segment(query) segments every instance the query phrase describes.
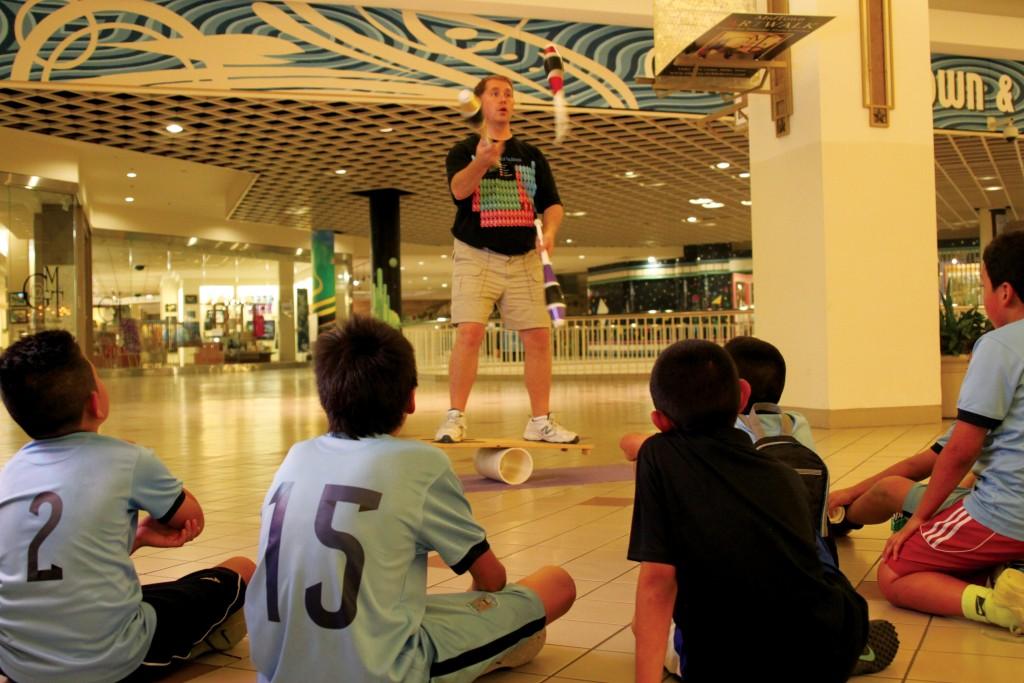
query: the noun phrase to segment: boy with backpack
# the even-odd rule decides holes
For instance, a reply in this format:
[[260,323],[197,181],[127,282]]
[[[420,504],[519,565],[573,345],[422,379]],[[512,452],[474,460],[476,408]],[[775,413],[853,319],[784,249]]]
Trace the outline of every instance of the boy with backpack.
[[[141,546],[177,547],[193,539],[203,530],[204,516],[198,502],[148,449],[97,433],[111,411],[106,388],[68,331],[47,330],[14,342],[0,358],[0,394],[11,417],[32,438],[0,471],[0,650],[0,671],[20,683],[83,683],[146,679],[178,660],[188,659],[211,649],[231,649],[246,633],[240,609],[254,564],[240,556],[170,582],[141,586],[129,555]],[[140,521],[139,511],[150,513]]]
[[[260,560],[245,606],[253,658],[261,681],[287,682],[344,681],[351,683],[469,682],[495,668],[515,667],[530,660],[543,646],[546,624],[567,612],[575,597],[575,585],[567,573],[559,567],[545,567],[514,584],[506,583],[506,569],[489,548],[484,529],[476,522],[446,454],[427,444],[394,438],[415,407],[416,369],[413,348],[400,332],[376,320],[358,317],[319,336],[314,352],[318,394],[328,419],[329,433],[294,445],[277,471],[263,506],[260,536]],[[470,573],[474,581],[469,593],[426,595],[427,555],[434,550],[456,574]]]
[[[756,680],[766,678],[812,683],[844,682],[850,675],[878,672],[891,662],[899,646],[894,627],[886,621],[868,622],[866,603],[843,576],[820,561],[815,531],[809,520],[804,486],[792,468],[754,449],[748,436],[734,428],[737,413],[749,398],[749,385],[738,377],[730,355],[713,343],[694,340],[675,344],[661,353],[651,374],[652,420],[659,433],[643,441],[639,454],[634,513],[628,557],[641,563],[634,622],[637,683],[660,682],[670,623],[675,621],[683,639],[684,681]],[[772,620],[772,627],[747,640],[739,657],[735,645],[736,623],[745,615],[761,615]],[[799,654],[792,657],[779,656],[797,647]]]

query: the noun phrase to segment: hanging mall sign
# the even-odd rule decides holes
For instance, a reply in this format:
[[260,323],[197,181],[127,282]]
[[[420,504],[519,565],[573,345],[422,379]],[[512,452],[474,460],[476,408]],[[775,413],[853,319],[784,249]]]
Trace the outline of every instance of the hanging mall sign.
[[932,93],[934,129],[1000,132],[1008,125],[1011,119],[1018,125],[1024,124],[1024,62],[932,54]]

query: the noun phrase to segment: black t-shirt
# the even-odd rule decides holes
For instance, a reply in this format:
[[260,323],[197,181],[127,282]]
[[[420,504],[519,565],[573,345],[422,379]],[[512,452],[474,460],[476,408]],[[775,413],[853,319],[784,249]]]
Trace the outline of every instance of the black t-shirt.
[[826,574],[818,558],[805,490],[796,472],[754,449],[747,434],[731,428],[708,433],[670,432],[653,436],[643,444],[638,459],[635,503],[628,555],[632,561],[665,563],[676,567],[678,593],[672,616],[682,632],[686,660],[685,681],[735,681],[775,679],[773,671],[790,683],[844,681],[864,646],[867,630],[867,604],[841,575]]
[[[452,199],[458,208],[451,233],[458,239],[476,248],[484,248],[508,255],[524,254],[535,248],[536,240],[535,217],[551,206],[561,203],[550,167],[543,155],[536,147],[513,137],[505,141],[500,167],[489,169],[475,192],[463,200]],[[449,188],[454,175],[466,167],[475,156],[479,135],[473,134],[452,146],[447,156],[446,165]]]

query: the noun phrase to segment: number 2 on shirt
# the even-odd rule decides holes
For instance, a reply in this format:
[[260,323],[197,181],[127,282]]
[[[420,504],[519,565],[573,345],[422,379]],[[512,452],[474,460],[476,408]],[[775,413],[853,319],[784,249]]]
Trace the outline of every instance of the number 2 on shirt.
[[[320,543],[327,547],[339,550],[346,555],[346,564],[342,581],[342,599],[340,608],[335,611],[326,610],[322,604],[323,582],[307,587],[305,593],[305,608],[310,617],[317,625],[329,629],[345,629],[356,616],[358,593],[361,581],[365,556],[362,546],[355,537],[332,527],[334,511],[339,502],[358,505],[360,512],[378,509],[382,495],[380,492],[358,487],[328,484],[324,486],[314,522],[314,532]],[[268,504],[274,506],[265,554],[268,621],[280,622],[278,587],[278,575],[283,524],[291,491],[294,483],[286,481],[279,484]]]

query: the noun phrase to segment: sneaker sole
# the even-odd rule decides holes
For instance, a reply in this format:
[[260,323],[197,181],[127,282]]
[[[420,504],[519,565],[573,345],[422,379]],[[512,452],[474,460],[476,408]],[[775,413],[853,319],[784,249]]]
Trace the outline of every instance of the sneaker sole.
[[485,674],[500,669],[516,668],[531,661],[540,653],[546,641],[546,628],[538,632],[522,641],[505,653],[503,658],[493,663],[486,669]]
[[581,437],[577,436],[573,439],[569,441],[548,441],[542,438],[530,438],[524,435],[524,440],[539,443],[561,444],[570,445],[574,444],[579,443]]
[[445,435],[440,438],[435,440],[435,442],[440,443],[446,443],[450,444],[452,443],[456,443],[458,442],[449,435]]
[[866,646],[869,659],[863,653],[855,664],[851,676],[871,674],[881,671],[890,665],[899,649],[899,639],[894,625],[888,621],[880,620],[871,620],[869,624],[869,631]]

